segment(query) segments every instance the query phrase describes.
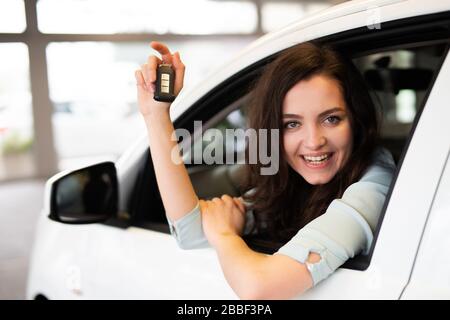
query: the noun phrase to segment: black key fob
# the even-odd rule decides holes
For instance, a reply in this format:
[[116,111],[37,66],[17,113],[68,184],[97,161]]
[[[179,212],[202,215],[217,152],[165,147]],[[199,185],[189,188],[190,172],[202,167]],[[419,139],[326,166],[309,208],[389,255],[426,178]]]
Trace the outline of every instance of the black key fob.
[[175,100],[174,89],[175,73],[170,64],[160,64],[157,69],[157,75],[154,95],[154,99],[158,101],[165,102],[171,102]]

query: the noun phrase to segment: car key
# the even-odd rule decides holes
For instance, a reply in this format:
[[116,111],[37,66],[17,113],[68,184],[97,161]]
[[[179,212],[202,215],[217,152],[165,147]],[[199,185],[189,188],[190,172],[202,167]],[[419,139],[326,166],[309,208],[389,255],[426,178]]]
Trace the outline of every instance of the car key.
[[155,90],[154,97],[155,100],[163,102],[171,102],[175,100],[174,89],[175,74],[170,64],[160,64],[157,69],[157,74]]

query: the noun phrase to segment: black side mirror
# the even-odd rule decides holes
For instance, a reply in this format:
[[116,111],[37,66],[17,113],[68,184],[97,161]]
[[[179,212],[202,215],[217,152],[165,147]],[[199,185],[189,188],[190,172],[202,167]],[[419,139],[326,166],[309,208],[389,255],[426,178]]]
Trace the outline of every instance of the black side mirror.
[[85,224],[105,221],[118,213],[118,186],[116,169],[113,162],[103,162],[77,170],[60,177],[51,184],[50,195],[50,213],[49,218],[59,222],[73,224]]

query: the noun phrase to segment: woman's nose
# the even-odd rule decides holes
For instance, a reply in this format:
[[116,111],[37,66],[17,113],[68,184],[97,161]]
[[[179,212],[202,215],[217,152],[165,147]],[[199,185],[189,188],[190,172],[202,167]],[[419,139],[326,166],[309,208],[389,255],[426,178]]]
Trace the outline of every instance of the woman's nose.
[[320,129],[321,128],[314,127],[310,127],[307,131],[307,135],[305,138],[304,143],[306,148],[312,150],[317,150],[324,146],[326,143],[326,139],[323,133]]

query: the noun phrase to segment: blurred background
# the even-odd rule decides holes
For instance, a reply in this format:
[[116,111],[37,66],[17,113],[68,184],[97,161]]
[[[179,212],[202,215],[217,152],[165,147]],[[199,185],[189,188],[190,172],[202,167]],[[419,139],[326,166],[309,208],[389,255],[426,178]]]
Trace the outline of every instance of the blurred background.
[[134,72],[153,52],[148,43],[153,40],[165,42],[174,51],[179,51],[186,66],[185,87],[194,86],[220,65],[224,64],[248,44],[268,32],[276,30],[307,15],[345,1],[333,0],[302,1],[285,0],[79,0],[0,0],[0,299],[23,299],[25,295],[26,275],[36,219],[42,206],[43,188],[46,179],[59,171],[97,160],[115,160],[146,130],[136,105]]

